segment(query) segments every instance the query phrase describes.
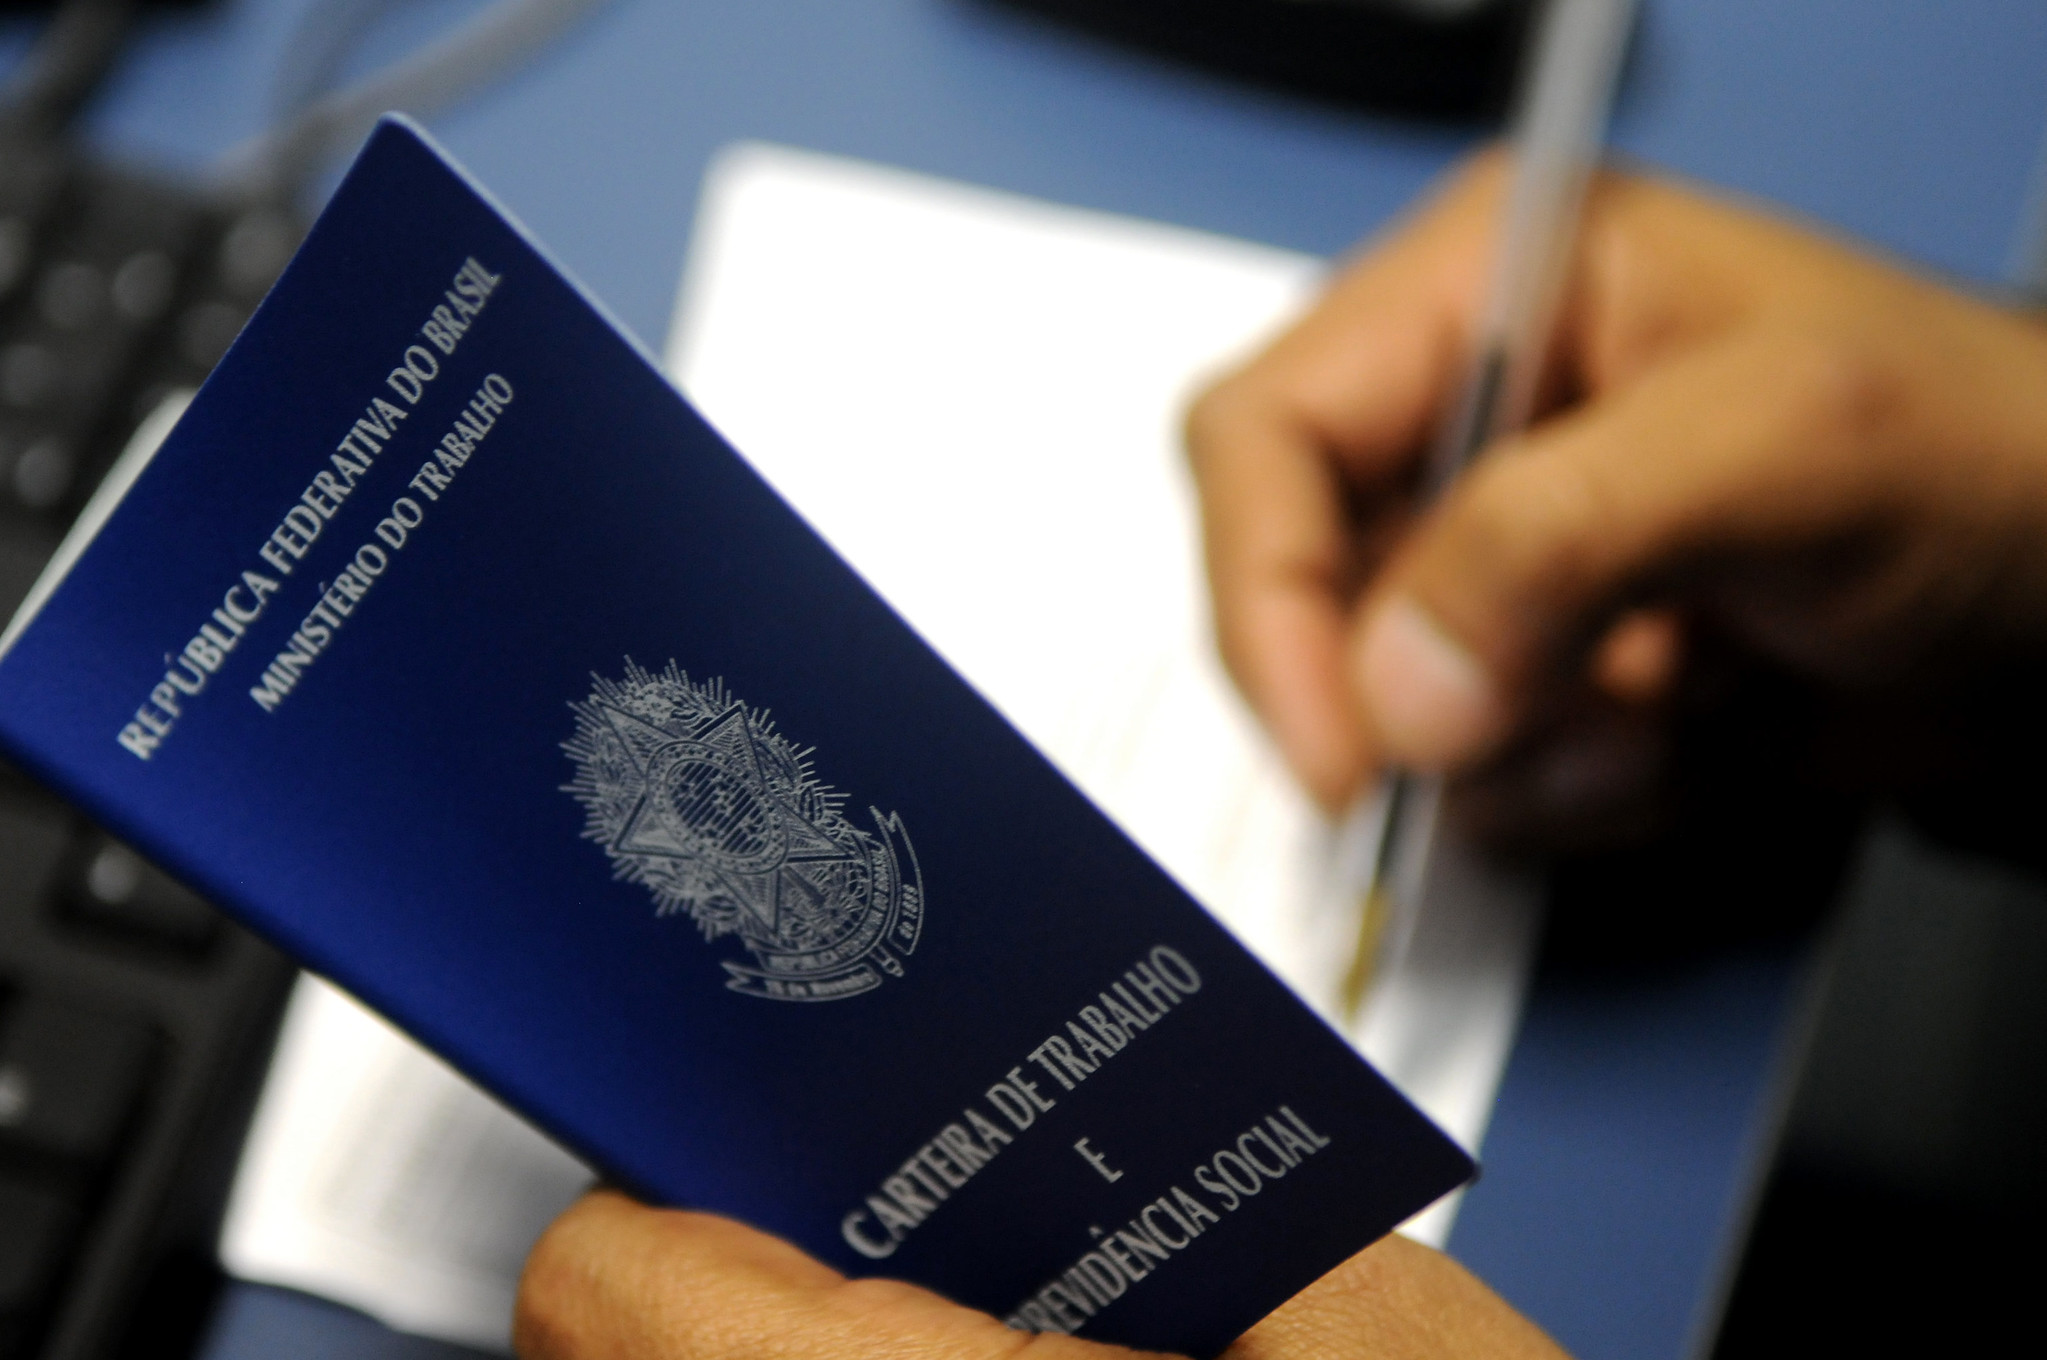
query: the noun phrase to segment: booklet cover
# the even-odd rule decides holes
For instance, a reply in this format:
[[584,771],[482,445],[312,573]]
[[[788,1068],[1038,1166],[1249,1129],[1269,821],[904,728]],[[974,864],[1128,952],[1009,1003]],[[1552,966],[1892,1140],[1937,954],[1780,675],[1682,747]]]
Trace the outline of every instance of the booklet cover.
[[1023,1327],[1208,1355],[1336,1263],[1470,1176],[1471,1164],[1064,780],[832,553],[573,285],[409,125],[381,126],[287,272],[164,444],[18,618],[0,662],[0,741],[93,813],[306,962],[354,991],[616,1179],[652,1201],[723,1211],[786,1237],[846,1271],[910,1278]]

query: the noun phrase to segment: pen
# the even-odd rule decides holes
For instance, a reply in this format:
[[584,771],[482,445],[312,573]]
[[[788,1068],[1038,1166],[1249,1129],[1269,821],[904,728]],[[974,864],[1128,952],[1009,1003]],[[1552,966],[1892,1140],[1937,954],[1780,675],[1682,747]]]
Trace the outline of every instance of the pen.
[[[1419,496],[1421,504],[1435,500],[1485,445],[1528,424],[1567,277],[1585,192],[1597,162],[1635,7],[1635,0],[1554,0],[1545,8],[1525,72],[1513,139],[1513,170],[1485,301],[1475,334],[1471,368],[1462,391],[1425,462]],[[1389,779],[1353,965],[1342,989],[1345,1011],[1355,1014],[1375,974],[1402,949],[1428,889],[1442,799],[1441,778],[1395,770]]]

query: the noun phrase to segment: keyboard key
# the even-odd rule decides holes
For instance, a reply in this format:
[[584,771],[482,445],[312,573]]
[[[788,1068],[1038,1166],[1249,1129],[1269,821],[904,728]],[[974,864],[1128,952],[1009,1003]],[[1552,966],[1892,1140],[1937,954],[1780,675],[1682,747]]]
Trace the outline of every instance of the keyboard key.
[[63,155],[54,146],[40,139],[9,137],[0,142],[0,300],[4,300],[29,277],[36,248],[66,179]]
[[16,797],[0,800],[0,915],[24,920],[42,908],[72,836],[72,819],[51,802],[38,806],[31,800]]
[[69,857],[56,889],[60,915],[71,922],[117,934],[133,942],[193,954],[203,951],[220,931],[221,919],[210,905],[119,841],[97,830],[89,832]]
[[143,1024],[43,993],[23,992],[13,1004],[0,1031],[0,1145],[62,1159],[85,1171],[103,1167],[115,1152],[144,1089],[154,1045],[150,1030]]
[[4,756],[0,754],[0,792],[33,796],[41,791],[41,786],[30,775]]
[[113,273],[110,287],[111,297],[117,312],[125,322],[138,325],[156,320],[169,304],[178,282],[176,262],[162,249],[142,248],[127,256]]
[[69,260],[57,264],[44,271],[37,285],[36,302],[43,319],[47,324],[63,330],[85,330],[100,322],[112,307],[111,284],[105,273],[91,261]]
[[75,1207],[52,1189],[11,1177],[0,1179],[0,1357],[15,1353],[9,1344],[41,1310],[63,1267],[76,1221]]
[[27,411],[39,409],[53,404],[60,394],[64,379],[56,354],[47,344],[32,339],[10,344],[0,351],[0,400],[12,407]]
[[261,206],[243,213],[232,222],[221,238],[216,275],[233,295],[251,303],[261,298],[292,256],[304,234],[303,226],[287,212],[274,206]]
[[[199,898],[0,760],[0,1360],[40,1356],[53,1324],[70,1337],[105,1321],[138,1272],[163,1264],[100,1256],[101,1223],[139,1225],[190,1212],[194,1186],[152,1187],[148,1177],[121,1177],[123,1163],[172,1153],[210,1165],[227,1157],[228,1129],[170,1128],[157,1123],[195,1091],[239,1086],[264,1037],[270,1026],[287,965],[243,938]],[[12,613],[100,476],[167,391],[195,389],[273,280],[303,231],[284,207],[221,203],[182,186],[92,163],[58,139],[0,127],[0,619]],[[132,1336],[154,1352],[164,1341],[143,1325]],[[65,977],[91,978],[89,994],[73,995]]]
[[56,506],[73,487],[77,469],[68,442],[53,434],[29,444],[15,460],[10,471],[9,482],[14,495],[25,508],[34,511],[46,511]]

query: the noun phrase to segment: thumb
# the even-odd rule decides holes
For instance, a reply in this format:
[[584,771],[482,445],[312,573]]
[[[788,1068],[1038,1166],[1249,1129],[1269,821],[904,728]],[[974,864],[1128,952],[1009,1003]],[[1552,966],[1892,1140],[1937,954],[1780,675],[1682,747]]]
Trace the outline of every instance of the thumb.
[[1489,452],[1421,523],[1376,583],[1352,641],[1352,680],[1380,749],[1395,764],[1426,771],[1455,770],[1502,746],[1545,690],[1571,672],[1620,610],[1728,566],[1763,564],[1773,553],[1822,540],[1866,515],[1881,478],[1872,476],[1872,445],[1883,440],[1881,377],[1830,345],[1749,336],[1696,352]]
[[1395,1234],[1388,1236],[1342,1264],[1258,1324],[1227,1351],[1223,1360],[1297,1360],[1301,1357],[1365,1356],[1377,1360],[1460,1360],[1464,1357],[1486,1357],[1490,1360],[1570,1360],[1552,1340],[1448,1256]]

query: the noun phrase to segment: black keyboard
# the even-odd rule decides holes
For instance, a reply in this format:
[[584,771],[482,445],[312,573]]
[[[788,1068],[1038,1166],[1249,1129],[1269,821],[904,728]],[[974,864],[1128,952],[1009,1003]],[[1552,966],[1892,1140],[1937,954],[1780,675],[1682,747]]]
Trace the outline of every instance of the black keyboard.
[[[293,972],[288,962],[23,773],[0,763],[0,1360],[80,1360],[183,1353],[204,1322],[215,1284],[214,1241],[239,1147]],[[264,204],[221,204],[161,182],[82,161],[54,137],[0,134],[0,618],[11,616],[79,509],[138,426],[172,392],[197,387],[284,264],[303,230],[292,213]]]

